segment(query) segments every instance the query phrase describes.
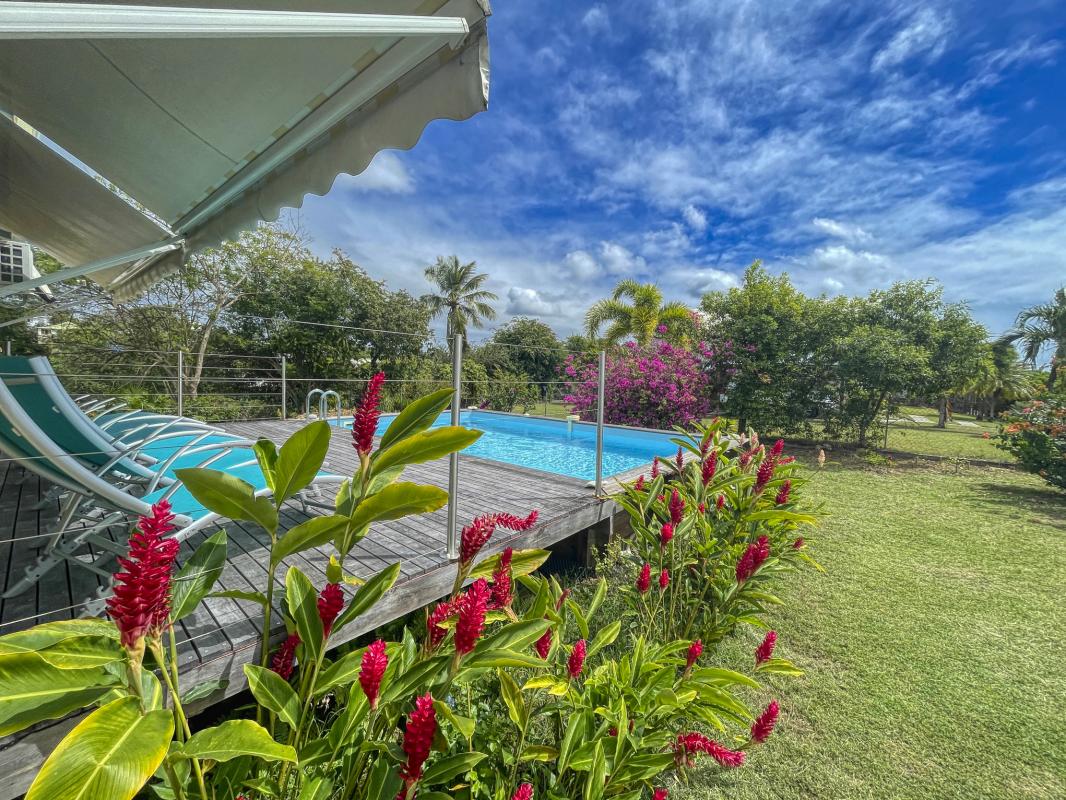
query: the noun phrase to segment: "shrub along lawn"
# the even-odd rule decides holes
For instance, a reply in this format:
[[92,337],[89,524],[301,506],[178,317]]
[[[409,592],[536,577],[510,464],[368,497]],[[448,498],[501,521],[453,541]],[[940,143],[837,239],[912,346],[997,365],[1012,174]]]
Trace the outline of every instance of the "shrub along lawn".
[[[1008,470],[927,466],[866,467],[853,462],[815,470],[806,494],[825,503],[830,516],[823,522],[813,554],[828,569],[825,575],[806,570],[784,581],[780,594],[787,604],[773,618],[779,634],[778,653],[808,670],[806,677],[774,681],[782,706],[781,722],[769,743],[751,752],[748,766],[732,773],[710,768],[694,774],[690,787],[671,786],[671,798],[937,798],[1066,798],[1066,686],[1063,663],[1066,621],[1061,598],[1066,579],[1066,499],[1030,476]],[[760,637],[751,630],[726,641],[719,654],[734,666],[748,661]]]

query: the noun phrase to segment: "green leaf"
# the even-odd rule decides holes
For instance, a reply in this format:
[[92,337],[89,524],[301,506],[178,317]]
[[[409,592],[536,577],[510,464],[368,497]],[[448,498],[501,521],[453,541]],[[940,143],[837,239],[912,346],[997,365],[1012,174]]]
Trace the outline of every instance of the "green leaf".
[[386,568],[367,581],[356,593],[354,597],[338,616],[333,625],[333,631],[339,630],[353,620],[373,607],[384,594],[394,585],[400,574],[402,564],[396,563]]
[[34,652],[51,646],[67,638],[87,636],[102,636],[118,640],[119,636],[118,630],[111,621],[95,618],[63,620],[41,624],[28,629],[0,636],[0,656],[28,652]]
[[518,685],[508,673],[501,669],[498,673],[500,684],[501,696],[508,710],[509,717],[520,730],[524,729],[528,720],[528,711]]
[[190,704],[208,697],[216,693],[225,689],[229,683],[228,679],[218,678],[201,682],[195,685],[181,695],[181,701],[183,705]]
[[361,668],[361,660],[366,648],[362,648],[347,653],[325,669],[321,671],[315,684],[315,695],[321,694],[335,687],[350,684],[358,679]]
[[279,506],[287,499],[306,487],[314,479],[321,467],[326,456],[331,436],[331,427],[327,421],[321,420],[311,423],[296,431],[281,447],[276,464],[275,487],[274,491],[275,503]]
[[137,794],[159,766],[167,753],[173,733],[173,716],[169,710],[158,710],[142,715],[136,698],[126,697],[107,704],[89,714],[61,741],[42,766],[26,796],[26,800],[95,800],[102,797],[111,800],[130,800]]
[[175,475],[198,502],[209,510],[227,518],[255,522],[271,533],[277,530],[277,513],[269,499],[265,497],[256,497],[254,487],[246,481],[218,470],[197,467],[177,469]]
[[105,694],[111,687],[119,685],[119,678],[100,668],[86,669],[61,669],[48,664],[35,653],[22,653],[0,657],[0,737],[12,733],[44,720],[55,719],[91,704]]
[[474,719],[456,714],[452,708],[446,703],[439,700],[434,700],[434,706],[438,715],[451,723],[462,736],[468,740],[474,735],[476,723]]
[[504,667],[516,667],[543,668],[548,665],[537,656],[512,650],[500,649],[472,653],[462,663],[462,668],[469,669]]
[[358,529],[377,521],[398,519],[408,515],[426,513],[438,510],[447,503],[448,496],[446,491],[435,486],[423,485],[407,482],[400,482],[389,485],[376,494],[364,499],[358,506],[350,519],[351,528]]
[[257,603],[265,608],[267,604],[267,600],[265,595],[259,592],[235,590],[223,590],[225,591],[216,592],[209,594],[210,597],[216,597],[243,600]]
[[333,788],[332,782],[328,779],[324,777],[313,777],[315,778],[306,779],[301,788],[298,800],[327,800],[331,793]]
[[450,404],[454,392],[449,387],[424,396],[407,405],[391,422],[381,438],[379,452],[388,449],[392,444],[429,428]]
[[48,647],[36,651],[37,656],[51,666],[63,670],[81,670],[104,666],[125,660],[127,656],[126,651],[112,638],[100,636],[80,636],[67,638]]
[[271,555],[272,562],[275,566],[289,555],[329,543],[348,523],[348,518],[338,515],[314,516],[293,527],[280,536],[273,548]]
[[801,676],[805,673],[790,661],[782,658],[772,658],[756,666],[755,671],[759,673],[764,673],[779,674],[791,676]]
[[317,593],[307,577],[297,567],[290,567],[286,574],[286,600],[290,616],[295,624],[306,653],[310,660],[318,661],[322,655],[324,633],[317,607]]
[[591,657],[601,650],[614,642],[620,633],[621,629],[621,620],[615,620],[614,622],[599,630],[593,640],[588,649],[587,657]]
[[269,761],[285,761],[293,763],[297,761],[296,751],[292,747],[275,742],[267,730],[253,721],[240,719],[227,721],[217,726],[202,730],[193,735],[184,745],[181,753],[184,757],[206,759],[223,762],[246,755]]
[[406,699],[414,693],[415,689],[431,683],[435,675],[447,666],[450,659],[446,656],[437,656],[415,664],[394,678],[390,684],[382,692],[380,700],[382,704],[390,703],[398,699]]
[[561,745],[558,764],[558,771],[561,776],[568,765],[571,756],[583,737],[586,729],[586,718],[584,713],[575,713],[570,715]]
[[[529,574],[540,568],[550,555],[549,550],[537,549],[528,549],[513,551],[511,570],[513,577],[518,578]],[[479,578],[490,578],[499,566],[500,554],[496,554],[486,558],[478,563],[470,573],[470,577],[475,580]]]
[[421,432],[399,441],[386,450],[378,450],[373,464],[375,471],[384,471],[395,467],[428,462],[466,448],[482,436],[482,431],[455,426],[448,426]]
[[608,588],[606,579],[601,577],[598,582],[597,587],[588,609],[587,618],[591,619],[606,597]]
[[593,753],[591,766],[585,783],[584,800],[598,800],[603,794],[606,772],[606,760],[601,740],[596,740]]
[[243,669],[248,681],[250,691],[259,704],[275,714],[293,729],[298,726],[301,706],[299,698],[288,682],[271,670],[257,665],[245,664]]
[[522,752],[520,756],[520,761],[552,762],[558,759],[559,752],[556,748],[544,745],[528,745]]
[[370,774],[365,793],[366,800],[394,800],[397,796],[402,784],[396,770],[386,758],[378,758]]
[[477,645],[476,652],[507,649],[522,650],[530,646],[539,639],[552,624],[550,620],[534,619],[506,625],[490,636],[483,638]]
[[276,466],[278,457],[276,445],[271,440],[264,438],[259,438],[253,446],[253,450],[267,487],[274,493],[276,482]]
[[441,758],[426,770],[421,780],[422,784],[428,786],[445,783],[471,770],[482,760],[486,757],[484,753],[474,752],[463,752]]
[[204,541],[184,564],[174,579],[171,604],[171,616],[174,621],[180,620],[194,611],[203,598],[209,593],[224,568],[227,554],[227,535],[225,530],[220,530]]

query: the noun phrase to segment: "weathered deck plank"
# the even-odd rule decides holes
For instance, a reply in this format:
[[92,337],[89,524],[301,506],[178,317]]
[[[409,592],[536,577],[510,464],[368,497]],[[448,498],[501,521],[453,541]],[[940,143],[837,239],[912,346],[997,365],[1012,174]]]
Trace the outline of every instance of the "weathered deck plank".
[[[540,547],[556,543],[604,519],[615,511],[613,503],[597,500],[584,481],[462,455],[457,509],[461,522],[486,511],[504,511],[524,515],[536,507],[541,512],[537,527],[519,534],[499,530],[485,551],[495,553],[507,546]],[[347,571],[365,578],[398,561],[403,565],[399,582],[372,611],[346,628],[330,645],[338,645],[437,600],[450,590],[455,571],[445,554],[447,508],[434,513],[375,525],[368,536],[354,548],[346,563]],[[245,688],[243,665],[259,658],[257,629],[263,615],[255,603],[214,597],[179,625],[178,638],[183,686],[220,678],[230,681],[226,689],[201,704],[201,708]],[[36,508],[48,485],[0,456],[0,583],[6,589],[35,558],[45,540],[21,538],[46,532],[58,514],[58,501]],[[100,585],[96,575],[66,564],[55,569],[37,588],[0,602],[0,634],[29,627],[37,620],[78,617],[80,604]],[[42,760],[75,720],[67,718],[0,740],[0,800],[9,800],[24,791]],[[261,590],[265,584],[268,536],[254,525],[226,521],[229,555],[218,589]],[[357,464],[348,429],[335,430],[324,468],[339,474],[350,474]],[[316,585],[323,585],[330,548],[318,548],[289,558],[277,577],[283,595],[283,577],[286,566],[296,563]],[[301,422],[236,422],[225,426],[232,432],[253,439],[265,436],[281,443]],[[408,467],[403,479],[447,487],[447,460]],[[323,510],[291,503],[282,513],[284,530]],[[192,535],[181,551],[182,559],[216,529]],[[120,542],[128,533],[123,527],[111,528],[110,537]],[[279,615],[273,637],[285,635]],[[322,499],[332,500],[332,490],[327,488]]]

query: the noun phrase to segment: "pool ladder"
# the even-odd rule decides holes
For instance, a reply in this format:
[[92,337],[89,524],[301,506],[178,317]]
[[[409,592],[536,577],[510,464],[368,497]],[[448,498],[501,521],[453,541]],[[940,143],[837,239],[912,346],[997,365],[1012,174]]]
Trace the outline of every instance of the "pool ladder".
[[335,408],[334,408],[337,428],[341,426],[341,400],[340,396],[336,391],[330,390],[323,390],[319,388],[313,388],[307,395],[305,401],[305,419],[311,419],[311,408],[313,399],[317,396],[318,402],[318,419],[327,419],[329,410],[329,401],[331,397],[335,400]]

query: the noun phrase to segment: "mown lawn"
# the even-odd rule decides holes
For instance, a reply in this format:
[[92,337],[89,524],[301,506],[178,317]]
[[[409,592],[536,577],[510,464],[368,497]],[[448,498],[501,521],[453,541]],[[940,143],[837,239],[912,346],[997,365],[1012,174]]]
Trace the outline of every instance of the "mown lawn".
[[[782,720],[770,743],[752,752],[747,768],[731,772],[710,768],[695,774],[690,787],[670,786],[672,798],[749,800],[772,798],[929,798],[1066,798],[1066,641],[1066,499],[1029,476],[1003,469],[902,465],[878,468],[835,463],[814,474],[806,490],[829,511],[813,551],[828,573],[805,572],[786,581],[780,594],[788,603],[773,619],[779,634],[779,653],[809,670],[804,678],[777,681],[769,693],[782,701]],[[735,666],[748,661],[758,638],[752,631],[728,641],[719,655]]]

